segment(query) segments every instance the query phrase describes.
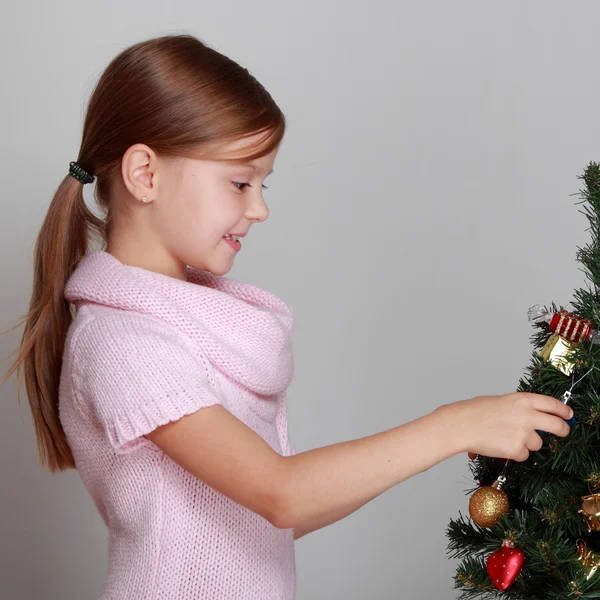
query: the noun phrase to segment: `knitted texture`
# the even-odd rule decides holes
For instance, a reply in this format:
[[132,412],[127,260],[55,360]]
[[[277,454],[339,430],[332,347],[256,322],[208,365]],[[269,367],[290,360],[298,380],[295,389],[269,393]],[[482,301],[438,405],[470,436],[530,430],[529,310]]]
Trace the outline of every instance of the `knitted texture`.
[[187,281],[122,263],[102,249],[87,255],[79,262],[65,286],[64,297],[78,308],[66,338],[59,392],[59,415],[80,476],[108,530],[108,569],[100,600],[148,599],[153,600],[231,599],[294,600],[296,579],[293,529],[276,529],[267,520],[211,488],[174,462],[144,435],[158,426],[219,403],[264,439],[278,453],[285,456],[295,452],[288,435],[285,392],[293,377],[293,319],[291,309],[276,296],[255,286],[187,267]]

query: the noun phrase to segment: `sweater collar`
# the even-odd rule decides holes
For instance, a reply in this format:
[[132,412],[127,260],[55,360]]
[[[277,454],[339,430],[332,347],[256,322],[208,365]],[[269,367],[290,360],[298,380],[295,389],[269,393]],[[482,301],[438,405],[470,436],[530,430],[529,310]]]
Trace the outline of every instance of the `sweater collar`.
[[291,382],[294,366],[292,347],[293,317],[291,309],[280,298],[258,287],[187,266],[187,281],[142,268],[124,264],[111,254],[101,249],[82,257],[67,282],[64,293],[69,302],[92,302],[116,308],[151,315],[170,323],[192,338],[201,348],[213,365],[226,375],[258,394],[273,394],[283,392]]

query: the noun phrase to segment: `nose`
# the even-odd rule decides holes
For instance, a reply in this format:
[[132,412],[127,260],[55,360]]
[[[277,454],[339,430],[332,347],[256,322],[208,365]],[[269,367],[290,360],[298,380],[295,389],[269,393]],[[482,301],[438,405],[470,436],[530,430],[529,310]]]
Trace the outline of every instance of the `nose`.
[[254,195],[248,194],[249,199],[250,198],[246,212],[247,218],[253,220],[261,222],[266,220],[269,215],[269,210],[260,191],[258,194]]

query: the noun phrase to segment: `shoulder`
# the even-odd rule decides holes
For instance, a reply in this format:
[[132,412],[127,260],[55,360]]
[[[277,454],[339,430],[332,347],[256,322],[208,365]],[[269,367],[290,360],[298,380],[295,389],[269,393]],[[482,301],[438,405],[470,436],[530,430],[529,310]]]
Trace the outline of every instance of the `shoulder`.
[[193,340],[175,326],[151,315],[96,305],[81,307],[72,323],[67,337],[66,348],[76,378],[86,372],[95,377],[116,375],[131,371],[142,373],[152,370],[159,371],[194,369],[203,366],[203,371],[208,371],[208,364],[199,348],[194,344]]
[[87,305],[80,308],[69,329],[69,347],[74,352],[89,347],[97,347],[97,344],[110,343],[112,348],[116,350],[130,343],[136,343],[158,337],[173,341],[186,346],[191,344],[192,340],[181,332],[177,327],[154,316],[100,305]]

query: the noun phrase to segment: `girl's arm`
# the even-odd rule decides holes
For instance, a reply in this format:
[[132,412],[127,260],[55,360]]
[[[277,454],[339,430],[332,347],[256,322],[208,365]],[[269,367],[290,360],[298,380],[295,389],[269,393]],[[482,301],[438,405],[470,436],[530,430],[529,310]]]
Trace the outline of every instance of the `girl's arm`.
[[295,476],[288,478],[287,493],[296,498],[296,502],[288,501],[300,514],[291,514],[291,522],[296,524],[295,539],[340,520],[349,515],[380,494],[401,482],[465,450],[464,441],[459,438],[455,421],[457,413],[447,405],[415,420],[389,430],[355,440],[331,445],[303,452],[287,458],[288,468],[295,472]]
[[284,457],[275,452],[261,437],[221,406],[216,404],[159,427],[145,436],[190,473],[238,503],[259,514],[279,528],[295,528],[295,539],[341,519],[397,483],[461,451],[462,447],[452,432],[452,415],[439,410],[418,419],[385,432]]
[[504,396],[485,396],[444,405],[424,416],[389,430],[355,440],[338,443],[284,457],[275,452],[260,436],[220,405],[210,406],[157,428],[145,436],[190,473],[238,503],[262,516],[278,528],[294,528],[296,537],[340,520],[396,484],[458,453],[470,450],[484,455],[526,460],[530,450],[537,450],[543,445],[537,429],[565,437],[571,429],[563,419],[570,418],[570,408],[555,398],[529,393],[512,393]]

